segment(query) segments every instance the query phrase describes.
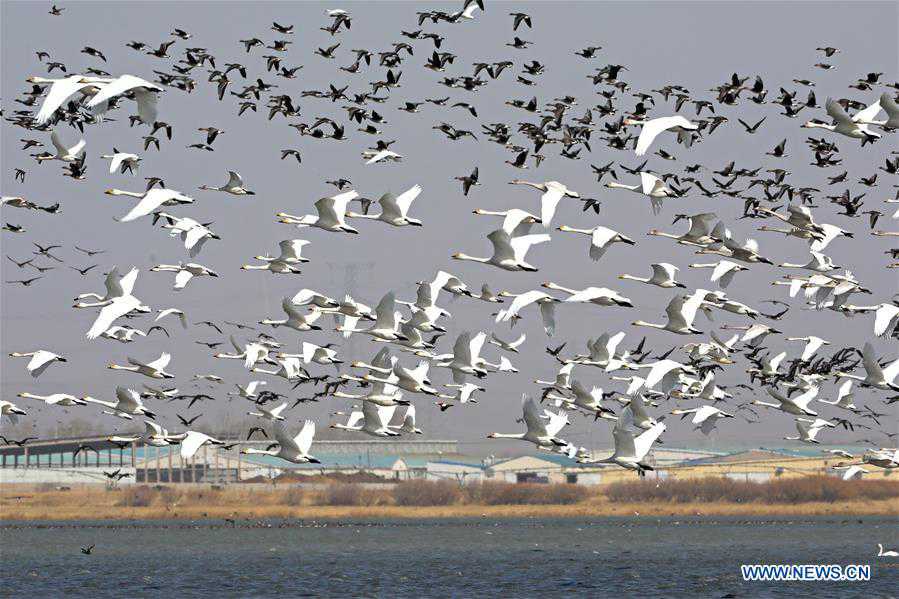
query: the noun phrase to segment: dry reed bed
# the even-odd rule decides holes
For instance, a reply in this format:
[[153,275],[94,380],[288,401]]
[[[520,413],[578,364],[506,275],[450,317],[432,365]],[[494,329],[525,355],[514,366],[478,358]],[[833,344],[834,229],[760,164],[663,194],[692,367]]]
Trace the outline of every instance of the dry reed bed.
[[408,481],[387,489],[340,483],[314,490],[296,487],[261,489],[234,485],[218,489],[141,486],[130,486],[111,491],[88,486],[67,491],[41,490],[26,493],[7,488],[0,491],[0,520],[16,520],[214,518],[425,518],[464,517],[586,517],[643,515],[647,516],[736,515],[899,515],[899,481],[842,481],[832,477],[818,476],[757,483],[714,478],[685,481],[628,481],[595,488],[573,485],[484,483],[461,486],[451,482]]

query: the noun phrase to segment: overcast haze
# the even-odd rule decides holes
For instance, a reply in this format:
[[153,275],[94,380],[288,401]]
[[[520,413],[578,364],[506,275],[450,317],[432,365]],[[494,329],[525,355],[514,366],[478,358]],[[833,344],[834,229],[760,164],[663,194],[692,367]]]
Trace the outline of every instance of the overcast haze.
[[[520,374],[491,374],[478,404],[458,406],[441,415],[427,395],[412,396],[427,437],[468,441],[466,452],[500,451],[510,445],[485,442],[487,432],[518,432],[521,392],[540,394],[533,378],[553,378],[558,365],[543,349],[567,341],[566,354],[583,351],[587,337],[627,330],[623,347],[633,348],[645,333],[658,354],[693,339],[627,326],[635,318],[659,323],[674,292],[616,279],[622,273],[648,277],[650,262],[671,261],[688,287],[713,289],[708,270],[688,269],[689,262],[713,262],[667,240],[645,236],[650,228],[682,232],[685,224],[670,225],[675,214],[715,211],[739,238],[754,237],[773,261],[806,262],[806,242],[755,230],[764,220],[739,220],[743,201],[697,194],[666,201],[661,215],[654,216],[645,197],[598,185],[589,164],[639,165],[631,150],[612,151],[595,131],[591,150],[570,161],[548,145],[541,168],[519,171],[503,163],[514,156],[482,135],[480,124],[536,122],[537,116],[504,105],[505,100],[537,98],[541,105],[567,94],[579,100],[567,117],[579,116],[603,99],[587,76],[606,63],[627,65],[620,77],[631,89],[616,96],[617,117],[634,109],[633,93],[681,83],[695,99],[715,100],[711,89],[737,74],[763,77],[772,100],[781,86],[807,94],[793,79],[813,79],[817,98],[847,97],[869,104],[884,90],[860,92],[847,86],[873,70],[889,83],[897,79],[897,3],[492,2],[470,22],[417,26],[415,10],[458,10],[462,2],[64,3],[63,17],[48,16],[49,2],[2,2],[2,99],[5,116],[23,107],[12,100],[30,87],[25,77],[47,74],[33,52],[43,49],[75,74],[90,66],[153,79],[153,69],[170,72],[173,59],[159,59],[123,46],[132,39],[157,47],[178,26],[194,35],[169,49],[179,59],[185,47],[207,47],[220,69],[230,61],[248,66],[248,82],[259,76],[299,103],[303,123],[325,115],[347,125],[347,142],[301,137],[280,114],[269,122],[264,97],[257,112],[237,117],[237,97],[218,102],[204,67],[192,71],[198,87],[191,95],[171,87],[159,97],[159,119],[174,125],[174,139],[161,139],[162,152],[141,147],[146,128],[127,126],[134,102],[123,101],[107,122],[86,128],[88,175],[80,182],[62,176],[59,161],[38,165],[21,150],[20,137],[50,141],[47,133],[2,125],[2,192],[44,204],[62,203],[61,215],[3,207],[2,221],[25,226],[27,234],[2,233],[3,254],[21,261],[31,256],[33,242],[64,245],[55,254],[78,268],[100,263],[86,278],[61,265],[31,287],[2,285],[2,394],[9,400],[22,391],[111,397],[116,385],[137,386],[151,379],[104,368],[129,356],[148,361],[169,350],[178,387],[190,393],[194,373],[222,375],[228,384],[212,387],[218,402],[196,404],[208,429],[227,411],[240,416],[250,404],[224,396],[235,384],[264,378],[272,391],[290,390],[280,378],[250,376],[238,360],[218,360],[193,340],[218,341],[225,338],[208,328],[165,323],[173,338],[155,335],[127,345],[108,340],[84,341],[95,312],[70,308],[76,294],[103,290],[103,273],[112,266],[141,268],[134,294],[155,309],[181,307],[191,320],[254,322],[281,317],[280,300],[305,287],[339,298],[348,292],[373,307],[389,289],[402,299],[414,299],[415,283],[447,269],[476,290],[486,281],[494,291],[524,292],[550,280],[569,287],[608,286],[633,299],[634,309],[560,306],[556,334],[548,340],[532,306],[514,329],[492,323],[496,305],[441,294],[439,304],[453,313],[437,349],[449,353],[457,333],[495,330],[505,340],[528,334],[520,354],[509,355]],[[783,118],[775,106],[752,104],[745,95],[737,106],[715,106],[730,121],[690,149],[675,145],[671,134],[660,136],[651,150],[661,147],[678,157],[673,163],[650,155],[650,170],[679,173],[687,165],[787,168],[792,185],[821,188],[815,218],[857,232],[855,240],[836,239],[825,253],[854,274],[873,295],[852,298],[857,305],[890,301],[897,279],[884,268],[889,240],[868,235],[866,220],[841,217],[823,195],[867,192],[866,209],[886,210],[881,200],[894,194],[895,177],[881,172],[873,190],[857,184],[897,148],[894,135],[862,149],[857,141],[835,135],[843,163],[835,169],[815,169],[805,138],[832,135],[799,127],[811,117],[826,119],[824,109],[805,109],[796,120]],[[479,256],[491,254],[485,235],[500,225],[496,218],[471,215],[473,208],[539,210],[539,192],[507,183],[513,179],[556,180],[603,203],[601,214],[583,213],[580,201],[562,200],[553,223],[587,228],[603,223],[637,240],[637,247],[614,245],[599,263],[588,259],[588,238],[552,231],[553,241],[533,248],[527,259],[541,271],[521,274],[449,259],[457,251]],[[402,84],[385,104],[368,104],[387,119],[378,138],[358,132],[338,103],[299,95],[334,84],[360,94],[387,72],[375,62],[354,75],[337,70],[354,62],[350,49],[389,50],[402,30],[436,31],[446,38],[440,50],[459,55],[443,74],[422,68],[433,47],[430,40],[411,41],[416,52],[399,66]],[[325,179],[350,178],[356,191],[371,198],[420,184],[424,189],[410,211],[425,227],[392,228],[377,222],[352,222],[362,233],[354,237],[278,224],[275,213],[307,214],[317,199],[335,192]],[[221,241],[210,240],[195,260],[147,218],[118,224],[135,200],[103,195],[111,187],[141,192],[149,175],[197,200],[172,212],[212,224]],[[782,445],[784,434],[795,434],[792,418],[768,412],[759,426],[731,420],[707,439],[680,420],[671,423],[664,439],[679,446],[728,447],[745,442]],[[839,346],[859,346],[872,337],[872,317],[805,310],[797,298],[787,318],[773,325],[791,336],[819,335]],[[788,300],[784,289],[769,283],[790,271],[759,265],[737,276],[727,295],[764,311],[776,310],[762,299]],[[280,239],[309,239],[302,276],[239,271],[253,256],[277,251]],[[513,60],[516,66],[474,93],[436,85],[445,76],[471,75],[471,63]],[[293,80],[266,73],[262,47],[247,54],[238,39],[292,39],[282,65],[304,67]],[[198,262],[219,272],[220,278],[196,278],[181,292],[172,291],[173,273],[150,273],[149,266],[181,260]],[[610,425],[574,414],[565,438],[589,448],[611,444]],[[60,417],[101,418],[111,428],[123,422],[89,407],[68,411],[19,400],[46,432]],[[10,352],[47,348],[69,358],[33,380]],[[320,333],[264,328],[294,352],[303,341],[339,341],[328,316]],[[99,157],[114,147],[144,157],[137,177],[107,174],[108,162]],[[397,140],[391,148],[406,157],[401,163],[365,167],[359,154],[378,139]],[[292,409],[290,421],[313,418],[322,429],[345,400],[328,400]],[[446,97],[476,105],[478,119],[463,110],[424,104],[417,115],[396,110],[403,102]],[[255,196],[242,198],[196,189],[226,182],[228,169],[239,171]],[[353,13],[352,29],[333,38],[319,28],[330,24],[324,9],[341,7]],[[368,359],[382,346],[356,335],[340,349],[343,360]],[[431,127],[443,121],[477,132],[479,140],[450,141]],[[624,388],[598,369],[579,367],[575,377],[608,390]],[[532,88],[514,82],[523,63],[536,59],[547,67]],[[209,153],[184,147],[204,140],[196,128],[212,125],[225,130]],[[172,429],[187,405],[148,401]],[[465,198],[453,177],[467,174],[478,165],[482,183]],[[696,326],[707,331],[724,323],[745,324],[747,319],[718,311],[712,324],[700,315]],[[742,357],[719,378],[721,384],[743,381],[748,362]],[[513,33],[511,11],[529,12],[534,27]],[[882,407],[883,392],[857,391],[857,403]],[[786,348],[795,357],[803,346],[778,337],[769,344],[773,354]],[[4,281],[33,276],[3,258]],[[769,116],[757,135],[747,136],[736,118],[752,123]],[[789,158],[777,159],[763,155],[785,137]],[[673,104],[657,96],[653,116],[673,115]],[[336,60],[325,60],[312,51],[339,42]],[[78,52],[86,44],[105,52],[108,64]],[[508,48],[514,34],[535,43],[527,51]],[[603,48],[592,61],[573,55],[590,44]],[[297,27],[293,37],[271,32],[272,21]],[[849,170],[848,183],[828,187],[825,177]],[[297,148],[304,162],[278,159],[282,148]],[[72,245],[108,251],[91,259],[73,250]],[[69,146],[80,138],[77,129],[58,127]],[[876,340],[879,353],[896,355],[896,343]],[[448,370],[431,368],[434,383],[449,382]],[[825,60],[818,46],[837,46],[843,52]],[[481,355],[495,363],[499,348],[487,345]],[[13,181],[15,167],[28,170],[26,184]],[[827,431],[827,441],[849,441],[840,431]],[[239,91],[245,82],[233,72],[231,90]],[[634,184],[637,179],[618,169],[620,182]],[[823,60],[837,67],[828,72],[812,67]],[[819,397],[834,397],[830,378]],[[149,318],[128,322],[146,330]],[[415,365],[409,355],[395,352],[406,365]],[[885,217],[878,228],[898,228]],[[288,397],[311,394],[307,385]],[[690,103],[680,113],[696,118]],[[519,133],[512,141],[532,147]]]

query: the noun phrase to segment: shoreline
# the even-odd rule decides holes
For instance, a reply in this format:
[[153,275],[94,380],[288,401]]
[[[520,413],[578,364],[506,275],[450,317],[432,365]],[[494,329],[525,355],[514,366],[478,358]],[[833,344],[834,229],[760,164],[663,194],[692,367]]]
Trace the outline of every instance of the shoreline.
[[712,503],[629,503],[598,501],[568,505],[462,505],[440,506],[298,506],[276,505],[250,506],[225,505],[157,506],[92,506],[86,511],[80,506],[17,505],[4,502],[0,511],[0,524],[19,522],[154,520],[238,520],[274,518],[317,520],[355,519],[390,520],[512,518],[558,518],[649,517],[688,516],[701,518],[715,516],[786,517],[795,516],[834,516],[847,517],[899,515],[899,508],[893,500],[830,502],[812,502],[793,504],[733,503],[718,502]]

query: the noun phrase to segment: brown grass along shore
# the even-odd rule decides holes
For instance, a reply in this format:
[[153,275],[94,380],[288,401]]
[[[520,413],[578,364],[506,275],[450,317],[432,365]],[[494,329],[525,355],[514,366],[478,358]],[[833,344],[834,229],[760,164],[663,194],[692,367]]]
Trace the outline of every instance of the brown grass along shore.
[[314,489],[299,487],[244,487],[236,485],[219,488],[195,486],[127,486],[109,490],[94,485],[61,490],[41,486],[7,485],[0,489],[0,521],[163,519],[243,519],[266,518],[341,519],[525,517],[682,516],[876,516],[899,515],[899,482],[881,480],[844,481],[824,475],[757,483],[715,478],[685,481],[627,481],[594,488],[574,485],[485,483],[461,487],[453,483],[415,481],[375,488],[351,484],[334,484]]

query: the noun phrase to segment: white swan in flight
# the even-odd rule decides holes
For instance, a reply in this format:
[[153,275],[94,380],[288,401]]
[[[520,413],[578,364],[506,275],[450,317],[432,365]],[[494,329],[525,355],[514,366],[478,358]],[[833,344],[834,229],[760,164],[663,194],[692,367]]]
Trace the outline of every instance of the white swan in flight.
[[156,447],[167,447],[173,444],[179,443],[185,435],[178,435],[170,434],[168,430],[149,420],[144,420],[145,431],[143,435],[138,434],[128,435],[114,435],[106,438],[107,441],[122,443],[131,443],[142,440],[148,445]]
[[133,192],[116,189],[110,189],[105,192],[108,195],[119,196],[127,196],[141,199],[119,222],[129,222],[151,213],[161,206],[171,206],[175,205],[193,203],[193,199],[180,193],[178,191],[166,188],[155,188],[142,192]]
[[153,272],[176,272],[173,289],[177,291],[184,289],[189,282],[194,277],[205,276],[218,277],[217,273],[205,266],[195,263],[181,263],[177,264],[160,264],[148,269]]
[[256,364],[262,361],[266,361],[269,351],[268,346],[261,342],[249,342],[242,347],[232,334],[229,339],[237,353],[231,354],[221,352],[213,355],[214,358],[244,360],[244,364],[245,368],[250,369]]
[[317,211],[317,215],[293,216],[282,212],[277,214],[281,222],[287,224],[293,224],[299,227],[317,227],[327,231],[358,234],[358,230],[346,224],[345,220],[347,207],[350,201],[359,197],[355,189],[335,196],[318,199],[314,205]]
[[530,442],[539,447],[548,448],[564,447],[569,443],[558,437],[558,433],[569,423],[567,414],[564,410],[556,413],[544,409],[540,409],[533,398],[523,395],[522,400],[523,419],[527,429],[524,433],[490,433],[486,438],[497,439],[517,439]]
[[653,470],[653,467],[643,461],[648,454],[653,444],[666,429],[666,425],[660,422],[639,434],[631,428],[634,424],[634,415],[628,405],[621,413],[613,430],[614,451],[609,457],[599,460],[582,458],[578,461],[590,463],[613,463],[627,469],[636,471],[642,476],[648,470]]
[[610,181],[606,183],[605,187],[616,189],[623,189],[644,195],[650,198],[651,208],[654,214],[658,214],[661,210],[662,206],[662,200],[667,197],[676,197],[676,195],[671,189],[667,187],[662,179],[650,173],[644,172],[640,172],[641,183],[638,185],[628,185]]
[[733,280],[734,276],[739,272],[748,271],[748,267],[743,266],[731,261],[722,259],[715,263],[693,263],[689,265],[692,268],[709,268],[713,269],[709,282],[717,282],[722,289],[727,288]]
[[519,353],[518,348],[526,341],[526,334],[521,334],[520,337],[513,341],[505,341],[496,336],[495,333],[491,333],[490,337],[488,340],[489,344],[495,345],[503,349],[503,350],[515,353]]
[[875,311],[874,334],[879,337],[891,335],[899,325],[899,305],[892,303],[883,303],[878,305]]
[[315,433],[315,423],[311,420],[306,420],[299,433],[295,437],[290,437],[285,428],[279,423],[274,426],[274,435],[279,447],[274,450],[261,450],[253,448],[242,449],[241,453],[248,454],[258,454],[271,455],[293,463],[321,463],[318,459],[309,454]]
[[378,405],[369,401],[363,401],[361,410],[355,410],[350,413],[347,422],[343,424],[336,423],[331,425],[331,428],[344,430],[361,432],[376,437],[385,437],[400,436],[399,432],[390,428],[389,424],[396,410],[396,405],[388,406]]
[[612,243],[623,243],[629,245],[637,244],[634,240],[616,231],[602,226],[598,226],[588,229],[583,229],[562,225],[557,230],[564,232],[570,232],[582,234],[590,236],[591,240],[589,251],[590,258],[596,261],[600,260]]
[[607,307],[611,306],[626,307],[634,307],[630,299],[609,288],[591,286],[580,290],[564,287],[553,282],[546,282],[541,285],[546,288],[560,291],[570,294],[570,296],[561,301],[569,303],[589,303],[600,306]]
[[[102,296],[96,293],[87,293],[79,294],[75,300],[77,303],[73,307],[78,308],[101,307],[110,301],[118,297],[131,294],[139,272],[138,268],[133,268],[124,276],[119,275],[118,267],[114,266],[106,276],[105,279],[106,295]],[[93,303],[78,302],[81,299],[94,298],[100,301]]]
[[676,281],[676,274],[679,270],[679,268],[669,263],[661,262],[663,263],[654,263],[650,265],[652,270],[652,276],[647,278],[639,277],[627,274],[618,275],[618,278],[624,280],[632,280],[664,288],[686,288],[685,284]]
[[171,354],[164,352],[157,359],[151,362],[145,363],[130,357],[127,358],[129,365],[125,366],[112,363],[107,366],[109,369],[135,372],[151,378],[161,379],[168,378],[176,378],[171,374],[164,371],[171,359]]
[[286,319],[276,320],[268,318],[259,321],[259,324],[268,325],[275,327],[283,326],[298,331],[321,330],[321,326],[313,324],[320,318],[323,313],[320,309],[314,308],[306,314],[301,313],[296,307],[296,304],[286,297],[282,299],[282,309],[288,317]]
[[378,150],[380,151],[370,150],[362,151],[362,157],[366,160],[365,164],[369,165],[382,162],[398,162],[403,160],[403,156],[388,149]]
[[255,399],[258,395],[256,392],[257,387],[261,385],[266,385],[267,381],[253,380],[245,385],[235,384],[238,390],[237,393],[229,392],[229,395],[236,395],[248,399]]
[[251,368],[251,371],[281,377],[290,381],[296,380],[302,377],[309,377],[303,368],[299,359],[295,358],[285,358],[276,361],[278,368],[277,370],[269,370],[260,368],[255,366]]
[[303,341],[301,348],[302,352],[299,354],[281,353],[276,354],[278,358],[298,358],[302,360],[304,364],[315,363],[321,365],[333,365],[338,366],[343,363],[343,360],[338,359],[336,350],[321,346],[308,342]]
[[193,431],[187,431],[180,435],[172,435],[169,439],[175,439],[180,438],[181,441],[179,454],[182,460],[188,460],[192,459],[201,446],[209,444],[214,445],[224,445],[225,442],[214,438],[201,432]]
[[634,321],[631,325],[655,328],[683,335],[703,333],[692,325],[699,309],[705,298],[706,290],[698,290],[690,296],[677,295],[669,302],[666,308],[667,322],[663,325],[639,320]]
[[72,147],[67,147],[63,144],[55,130],[51,134],[51,141],[57,153],[53,154],[38,154],[36,159],[40,162],[46,160],[59,160],[65,162],[74,162],[79,160],[79,156],[86,146],[86,141],[82,139]]
[[179,217],[160,211],[154,213],[154,223],[159,218],[165,218],[167,222],[161,226],[170,231],[170,237],[180,237],[191,258],[195,258],[200,252],[205,242],[211,239],[222,239],[205,225],[189,217]]
[[838,389],[838,393],[837,398],[833,401],[828,401],[824,399],[819,399],[820,402],[855,413],[859,411],[858,407],[853,403],[854,393],[852,389],[854,381],[849,378],[842,383]]
[[352,212],[347,212],[346,217],[379,220],[393,226],[422,226],[422,221],[408,216],[412,203],[423,191],[421,185],[416,185],[396,197],[391,193],[386,193],[380,197],[378,201],[382,209],[380,214],[363,214]]
[[819,389],[815,387],[796,397],[786,397],[778,391],[770,387],[766,387],[767,393],[779,403],[764,402],[757,400],[753,400],[751,404],[777,409],[789,414],[800,416],[808,416],[817,417],[817,413],[808,407],[811,401],[817,396]]
[[[718,217],[715,213],[703,213],[690,216],[683,215],[677,218],[675,222],[684,218],[690,222],[690,229],[685,233],[681,235],[677,235],[669,233],[653,228],[647,234],[652,236],[656,236],[674,239],[681,245],[705,246],[716,241],[711,234],[713,229],[714,224]],[[630,185],[626,188],[632,189]]]
[[503,223],[501,228],[513,237],[523,236],[529,234],[533,224],[542,222],[540,217],[526,211],[516,208],[500,211],[489,210],[478,208],[472,211],[477,215],[500,216],[504,216]]
[[364,329],[358,329],[352,326],[346,324],[335,327],[340,332],[360,333],[372,336],[376,339],[383,341],[387,341],[408,340],[405,336],[397,331],[400,319],[400,313],[395,310],[395,294],[392,292],[387,292],[381,299],[375,310],[376,318],[374,323],[371,327]]
[[183,329],[188,329],[188,319],[186,313],[179,309],[175,308],[167,308],[159,310],[154,322],[158,322],[163,319],[169,316],[177,316]]
[[140,300],[129,293],[123,295],[104,302],[100,302],[96,303],[103,306],[91,327],[86,335],[87,339],[92,340],[98,338],[109,329],[115,320],[128,314],[134,311],[143,312],[149,312],[150,308],[142,304]]
[[110,160],[109,174],[113,174],[122,169],[123,173],[126,168],[130,170],[136,168],[141,159],[137,154],[123,152],[119,152],[116,148],[113,148],[113,153],[102,155],[101,158]]
[[656,137],[664,131],[671,131],[677,133],[677,141],[688,147],[692,146],[693,136],[699,127],[682,116],[677,115],[673,116],[657,118],[648,120],[626,119],[622,120],[624,125],[643,125],[634,151],[637,156],[643,156],[647,151]]
[[813,336],[808,336],[806,337],[786,337],[786,341],[802,341],[806,343],[800,358],[803,362],[808,362],[815,353],[822,347],[832,343],[819,337]]
[[18,416],[23,416],[28,415],[26,411],[19,408],[12,402],[5,400],[0,400],[0,419],[5,416],[13,425],[18,424]]
[[478,262],[492,265],[505,270],[535,272],[539,269],[525,261],[528,250],[534,245],[550,241],[551,237],[546,234],[535,234],[512,238],[504,229],[498,229],[487,235],[493,246],[493,254],[488,258],[475,257],[459,252],[452,254],[453,259]]
[[35,118],[35,123],[40,126],[45,125],[59,108],[74,94],[80,92],[84,97],[95,95],[104,84],[111,80],[106,78],[90,78],[78,74],[59,79],[51,79],[35,76],[27,78],[27,82],[38,85],[51,85]]
[[88,403],[75,396],[64,393],[57,393],[49,395],[38,395],[27,392],[22,392],[17,395],[18,397],[38,400],[50,405],[56,405],[66,407],[78,405],[85,405]]
[[555,302],[562,301],[539,290],[534,290],[519,294],[513,294],[506,292],[501,292],[502,297],[515,297],[507,309],[498,310],[495,321],[496,323],[513,321],[519,317],[520,311],[530,304],[536,303],[539,307],[544,329],[548,336],[553,336],[555,329]]
[[649,372],[645,378],[644,385],[646,389],[658,391],[662,393],[667,394],[681,383],[682,377],[687,374],[695,375],[695,371],[693,367],[668,359],[664,359],[651,364],[641,364],[636,368],[649,369]]
[[862,354],[863,358],[863,366],[865,370],[865,376],[856,375],[840,371],[833,374],[842,378],[854,379],[861,381],[861,386],[871,387],[882,390],[895,391],[899,391],[899,384],[894,382],[899,372],[899,358],[884,367],[881,366],[874,352],[873,346],[870,342],[866,342],[863,348]]
[[[108,101],[113,98],[130,92],[137,104],[139,118],[142,123],[152,125],[157,121],[157,92],[163,91],[162,87],[138,77],[126,74],[104,84],[87,104],[88,108],[93,108],[96,115],[105,112]],[[82,82],[90,83],[92,78],[82,78]]]
[[834,120],[833,124],[828,124],[813,120],[807,122],[801,126],[807,128],[819,128],[828,130],[851,138],[864,140],[879,139],[882,135],[871,130],[867,124],[880,112],[881,107],[878,101],[874,103],[850,117],[839,103],[829,97],[825,103],[827,114]]
[[229,179],[224,185],[217,187],[212,187],[204,184],[199,187],[200,190],[219,191],[239,196],[242,195],[255,195],[254,191],[248,190],[245,186],[244,182],[239,173],[228,170]]
[[131,420],[135,415],[150,418],[155,418],[155,414],[146,408],[139,393],[129,388],[118,386],[115,391],[117,400],[113,402],[100,400],[90,396],[86,396],[82,398],[85,402],[102,405],[111,409],[102,412],[121,418]]
[[510,184],[529,186],[543,192],[541,199],[541,208],[540,221],[545,229],[551,225],[558,203],[563,197],[580,198],[579,193],[570,189],[564,184],[557,181],[550,181],[539,183],[515,179]]
[[33,378],[41,375],[49,366],[55,362],[67,362],[66,358],[47,350],[39,350],[31,352],[10,352],[9,357],[27,357],[31,358],[27,364],[26,368]]
[[734,418],[733,414],[724,411],[710,405],[704,405],[699,407],[690,409],[676,409],[671,412],[672,415],[680,415],[684,417],[692,413],[691,423],[705,435],[709,435],[715,428],[720,419],[729,418]]
[[[254,256],[255,259],[267,262],[279,262],[287,265],[291,265],[309,262],[310,260],[302,256],[302,248],[311,243],[310,241],[301,239],[292,239],[290,240],[283,240],[279,242],[280,254],[276,257],[272,257],[268,255],[262,256]],[[263,267],[254,266],[244,268],[248,269],[258,269]]]
[[453,354],[439,356],[435,361],[438,366],[445,367],[452,370],[453,382],[458,385],[466,384],[466,375],[473,375],[482,379],[488,373],[478,363],[480,359],[480,352],[486,339],[486,335],[482,331],[472,337],[469,332],[463,332],[457,337],[453,347]]
[[784,439],[816,444],[821,443],[816,438],[819,432],[825,428],[835,428],[836,424],[823,419],[817,418],[813,420],[798,417],[794,420],[798,432],[798,436],[785,436]]
[[260,405],[257,412],[247,412],[248,415],[271,421],[286,421],[285,417],[280,414],[287,409],[288,403],[286,402],[281,405],[269,408]]
[[899,106],[889,92],[884,92],[876,104],[887,113],[888,118],[885,120],[876,120],[872,117],[876,116],[879,111],[874,112],[872,109],[873,114],[866,113],[861,116],[859,116],[863,111],[855,115],[854,119],[861,123],[878,126],[888,129],[895,129],[899,128]]

